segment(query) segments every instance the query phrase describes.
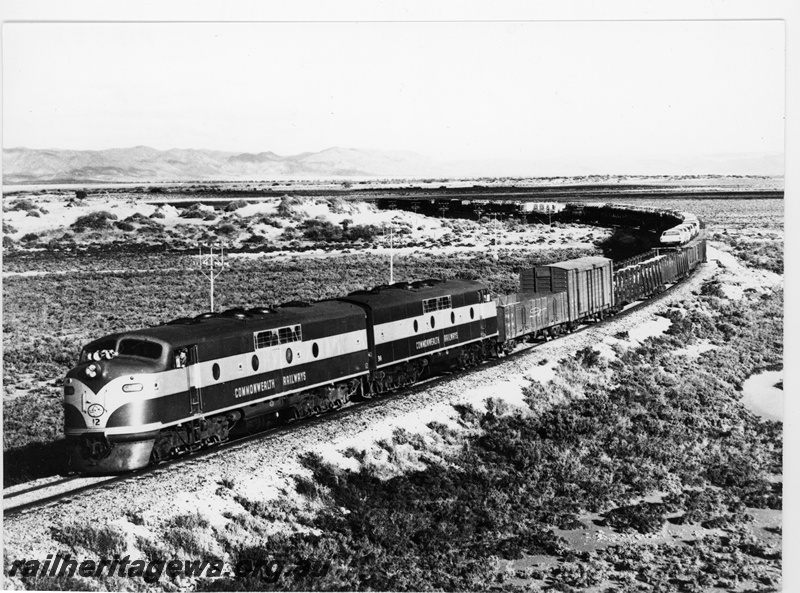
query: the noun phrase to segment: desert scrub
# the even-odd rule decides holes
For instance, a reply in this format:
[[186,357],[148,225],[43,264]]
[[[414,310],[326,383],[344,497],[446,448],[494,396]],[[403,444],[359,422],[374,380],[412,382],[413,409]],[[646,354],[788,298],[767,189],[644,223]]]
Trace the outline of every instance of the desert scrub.
[[622,583],[626,581],[624,573],[633,573],[642,588],[633,590],[651,590],[655,587],[665,590],[701,591],[716,587],[726,589],[734,588],[737,583],[752,581],[768,586],[760,590],[777,590],[773,587],[779,584],[780,572],[776,568],[779,552],[765,549],[757,543],[753,536],[737,530],[723,536],[712,535],[704,536],[691,546],[670,544],[654,545],[636,545],[632,544],[616,545],[597,552],[598,558],[615,567],[617,572],[610,576],[612,580]]
[[4,208],[4,211],[26,211],[30,212],[38,209],[37,205],[28,199],[18,199]]
[[53,527],[52,536],[54,540],[67,546],[74,552],[85,550],[100,558],[110,558],[117,554],[122,554],[127,547],[125,535],[116,527],[109,525],[100,526],[77,524],[68,524],[66,525]]
[[245,200],[239,199],[241,200],[236,200],[231,202],[224,207],[224,212],[232,212],[244,207],[248,204]]
[[624,532],[634,531],[645,534],[660,532],[665,523],[667,509],[665,504],[641,502],[635,505],[629,505],[615,508],[608,511],[604,514],[604,524]]
[[734,250],[734,254],[747,265],[751,267],[769,270],[778,274],[784,274],[784,246],[783,241],[775,240],[767,241],[756,241],[737,243],[732,243]]
[[[606,578],[619,583],[641,582],[642,586],[667,590],[673,585],[698,589],[737,579],[755,579],[770,584],[780,575],[780,557],[747,535],[748,505],[772,509],[780,503],[780,489],[769,480],[769,473],[780,468],[782,449],[776,423],[764,422],[743,410],[736,387],[741,377],[775,361],[772,342],[782,333],[781,294],[731,304],[711,296],[698,297],[703,311],[713,313],[706,338],[720,342],[730,334],[728,345],[689,364],[668,352],[677,343],[695,340],[692,323],[679,324],[670,335],[650,340],[609,363],[605,373],[599,373],[587,352],[561,362],[560,377],[551,388],[564,390],[565,402],[544,412],[524,414],[489,408],[484,414],[464,406],[461,423],[480,430],[457,432],[440,425],[431,426],[451,448],[440,461],[430,458],[423,469],[395,474],[363,463],[358,471],[343,470],[310,456],[305,461],[317,485],[325,488],[328,504],[310,522],[321,534],[266,539],[271,551],[291,556],[301,550],[312,557],[330,558],[332,569],[313,587],[355,589],[471,589],[496,579],[493,558],[517,559],[524,553],[557,555],[566,562],[545,570],[548,582],[564,587],[591,587]],[[617,546],[590,558],[575,553],[552,530],[579,526],[574,517],[587,511],[604,511],[606,523],[618,529],[652,533],[662,529],[668,515],[690,524],[724,528],[727,536],[704,539],[694,546]],[[635,502],[658,490],[672,492],[660,503]],[[290,580],[267,585],[246,584],[266,588],[290,587]],[[386,449],[411,439],[399,433],[396,443],[384,443]],[[545,388],[532,386],[529,399]],[[728,319],[729,326],[719,327],[719,319]]]

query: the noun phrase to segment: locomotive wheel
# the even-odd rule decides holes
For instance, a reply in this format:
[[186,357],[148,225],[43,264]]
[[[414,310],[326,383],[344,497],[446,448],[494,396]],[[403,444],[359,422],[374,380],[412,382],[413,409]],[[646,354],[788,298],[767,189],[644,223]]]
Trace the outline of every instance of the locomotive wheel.
[[157,447],[154,446],[151,454],[150,465],[157,465],[163,461],[164,459]]

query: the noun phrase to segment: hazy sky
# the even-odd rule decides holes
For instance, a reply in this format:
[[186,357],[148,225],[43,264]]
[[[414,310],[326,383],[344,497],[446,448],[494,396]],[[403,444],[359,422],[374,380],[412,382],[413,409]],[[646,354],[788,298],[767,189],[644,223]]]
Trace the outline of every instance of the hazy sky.
[[3,147],[96,149],[147,145],[157,148],[206,148],[246,152],[273,151],[284,155],[336,146],[414,151],[440,158],[530,158],[577,154],[647,155],[782,152],[784,141],[784,25],[783,21],[702,21],[350,23],[133,24],[5,23],[3,30]]

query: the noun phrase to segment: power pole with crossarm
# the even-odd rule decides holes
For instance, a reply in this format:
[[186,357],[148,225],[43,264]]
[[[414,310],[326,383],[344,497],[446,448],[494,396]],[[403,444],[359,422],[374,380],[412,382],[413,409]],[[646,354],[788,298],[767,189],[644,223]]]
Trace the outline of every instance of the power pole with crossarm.
[[207,254],[203,254],[203,247],[199,245],[199,260],[200,270],[203,275],[210,280],[210,311],[214,313],[214,290],[215,280],[222,272],[225,266],[224,251],[224,246],[220,243],[218,246],[218,251],[215,255],[213,245],[209,245]]

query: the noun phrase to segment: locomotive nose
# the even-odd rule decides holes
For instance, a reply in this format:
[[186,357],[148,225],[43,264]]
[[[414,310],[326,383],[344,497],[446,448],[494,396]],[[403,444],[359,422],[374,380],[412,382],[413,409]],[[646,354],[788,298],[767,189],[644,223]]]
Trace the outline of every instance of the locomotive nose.
[[105,390],[101,389],[104,383],[92,385],[93,381],[84,381],[71,377],[67,377],[64,382],[64,388],[65,404],[69,404],[87,416],[88,419],[83,418],[77,426],[69,428],[80,428],[89,425],[99,425],[99,420],[106,412]]

